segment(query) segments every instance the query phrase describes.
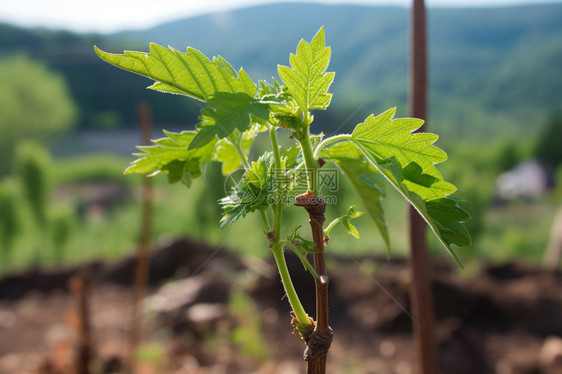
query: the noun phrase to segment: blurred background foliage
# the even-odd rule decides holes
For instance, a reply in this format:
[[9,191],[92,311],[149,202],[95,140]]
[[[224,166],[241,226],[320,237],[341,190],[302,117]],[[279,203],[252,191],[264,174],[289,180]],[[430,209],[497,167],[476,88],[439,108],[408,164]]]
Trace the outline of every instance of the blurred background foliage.
[[[136,144],[141,143],[137,128],[137,105],[142,101],[150,104],[158,138],[162,128],[174,131],[194,128],[201,104],[179,96],[162,94],[143,89],[151,83],[143,78],[126,74],[100,61],[92,50],[94,44],[107,51],[147,50],[149,40],[183,50],[188,44],[210,56],[220,54],[236,68],[243,66],[254,79],[271,79],[278,63],[286,64],[300,37],[309,38],[322,25],[326,25],[327,43],[332,46],[331,70],[336,71],[333,106],[326,112],[316,113],[313,132],[348,132],[368,115],[397,105],[399,116],[407,115],[408,56],[408,10],[396,7],[329,6],[305,4],[277,4],[175,21],[150,29],[110,34],[78,34],[63,30],[27,29],[0,23],[0,264],[0,272],[34,266],[55,266],[133,253],[140,230],[139,192],[142,177],[122,176]],[[456,195],[473,217],[468,224],[475,245],[458,251],[464,262],[522,260],[540,262],[549,238],[551,223],[562,198],[562,76],[559,63],[562,59],[562,5],[536,5],[513,7],[429,10],[430,106],[429,130],[441,135],[438,145],[449,154],[449,160],[439,167],[445,177],[460,188]],[[190,191],[179,185],[169,186],[163,177],[155,177],[156,201],[153,236],[161,241],[168,237],[186,235],[248,255],[263,257],[270,255],[260,234],[262,228],[255,216],[219,232],[220,211],[216,202],[225,195],[224,180],[218,164],[210,164],[205,181],[197,181]],[[539,160],[546,174],[545,191],[535,196],[501,196],[498,192],[499,176],[531,159]],[[366,215],[355,223],[364,240],[358,241],[336,227],[329,251],[351,255],[368,252],[384,255],[384,246]],[[394,191],[389,191],[385,205],[392,243],[393,255],[407,254],[406,208]],[[351,187],[342,180],[335,194],[341,205],[328,207],[328,220],[343,214],[355,202]],[[285,222],[288,229],[303,220],[297,210]],[[429,243],[435,255],[444,255],[436,240]],[[264,140],[260,139],[252,151],[257,156]]]
[[37,62],[25,54],[14,54],[6,57],[0,57],[0,130],[0,157],[3,161],[0,165],[0,175],[8,171],[15,149],[16,144],[24,139],[44,140],[49,137],[69,131],[75,123],[78,109],[70,93],[65,77],[61,74],[51,70],[41,62]]

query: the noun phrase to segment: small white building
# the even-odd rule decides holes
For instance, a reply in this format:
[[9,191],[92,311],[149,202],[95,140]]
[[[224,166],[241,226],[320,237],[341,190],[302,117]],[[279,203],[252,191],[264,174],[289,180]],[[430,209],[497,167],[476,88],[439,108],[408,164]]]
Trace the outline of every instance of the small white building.
[[510,170],[500,174],[496,181],[495,196],[502,200],[510,200],[518,198],[532,199],[542,196],[548,191],[551,186],[550,177],[546,169],[535,159],[529,159],[518,165]]

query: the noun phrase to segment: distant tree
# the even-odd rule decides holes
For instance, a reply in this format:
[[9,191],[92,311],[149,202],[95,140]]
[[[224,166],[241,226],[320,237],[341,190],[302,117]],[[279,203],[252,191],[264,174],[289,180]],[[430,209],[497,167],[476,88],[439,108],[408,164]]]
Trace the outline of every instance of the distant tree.
[[0,132],[0,159],[0,175],[7,173],[11,165],[17,143],[24,139],[42,140],[71,128],[76,117],[77,111],[76,106],[68,91],[67,84],[61,76],[51,71],[44,65],[31,59],[24,55],[14,55],[4,58],[0,58]]
[[562,164],[562,112],[558,112],[551,115],[544,129],[539,136],[534,153],[539,160],[551,168],[555,169]]
[[41,228],[45,227],[47,220],[47,209],[49,189],[49,171],[51,160],[50,154],[44,147],[37,143],[26,141],[18,144],[15,154],[15,163],[14,168],[22,190],[22,194],[28,203],[35,219],[37,223]]
[[494,166],[498,172],[503,172],[510,169],[514,167],[522,161],[521,153],[522,153],[520,141],[510,138],[504,138],[497,141],[495,146],[491,150],[492,159],[494,162]]
[[73,228],[73,223],[76,218],[73,211],[67,207],[58,208],[49,214],[49,233],[53,246],[53,255],[54,259],[57,263],[61,263],[63,261],[65,253],[65,248],[72,234]]
[[12,179],[5,179],[0,182],[0,259],[4,266],[0,265],[0,270],[4,269],[11,263],[11,254],[14,241],[20,231],[21,221],[18,210],[18,196],[16,184]]

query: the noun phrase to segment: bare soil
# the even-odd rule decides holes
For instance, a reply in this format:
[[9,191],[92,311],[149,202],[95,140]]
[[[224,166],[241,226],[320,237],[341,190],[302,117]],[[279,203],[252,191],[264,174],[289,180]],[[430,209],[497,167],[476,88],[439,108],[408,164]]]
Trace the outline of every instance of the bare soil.
[[[226,250],[183,239],[163,245],[153,252],[148,293],[145,303],[145,344],[140,362],[134,370],[138,373],[303,373],[305,365],[301,359],[304,345],[297,336],[291,333],[289,310],[276,272],[272,265],[257,259],[238,259]],[[454,264],[435,261],[431,266],[436,315],[436,334],[439,352],[439,365],[443,374],[557,374],[562,373],[562,274],[527,265],[512,263],[499,266],[483,266],[479,274],[470,278],[459,277]],[[90,365],[91,373],[124,373],[129,355],[134,258],[127,258],[115,263],[95,263],[54,271],[33,270],[0,278],[0,373],[72,373],[80,345],[76,295],[68,290],[69,278],[78,273],[87,273],[92,284],[88,300],[93,355]],[[328,373],[394,373],[399,374],[416,373],[408,295],[409,281],[406,261],[398,259],[389,260],[372,257],[358,259],[362,266],[347,258],[330,258],[330,322],[335,336],[328,360]],[[293,256],[288,255],[291,271],[306,309],[313,311],[314,289],[311,278]],[[253,302],[241,308],[232,302],[239,295],[248,295]]]

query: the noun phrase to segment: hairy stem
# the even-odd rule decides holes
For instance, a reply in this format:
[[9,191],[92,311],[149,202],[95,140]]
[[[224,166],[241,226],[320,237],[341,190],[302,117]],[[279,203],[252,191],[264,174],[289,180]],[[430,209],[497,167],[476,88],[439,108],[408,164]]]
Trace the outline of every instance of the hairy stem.
[[275,165],[277,168],[281,168],[281,159],[280,155],[278,142],[277,140],[276,129],[275,127],[271,127],[270,132],[270,136],[273,152]]
[[273,244],[272,250],[280,275],[283,286],[292,309],[299,324],[304,325],[310,325],[310,320],[301,303],[293,284],[288,270],[283,251],[283,246],[279,241]]
[[314,195],[317,195],[318,192],[315,180],[315,176],[318,165],[317,160],[314,156],[310,139],[310,134],[309,129],[310,128],[306,127],[302,139],[299,140],[303,154],[307,179],[308,190]]
[[[291,279],[285,259],[283,251],[283,246],[281,242],[281,232],[282,222],[283,202],[277,198],[277,202],[272,206],[274,219],[273,224],[273,231],[274,237],[270,239],[273,253],[280,275],[282,283],[298,324],[303,325],[310,325],[310,320],[299,299]],[[270,128],[270,138],[273,151],[276,174],[283,172],[276,133],[276,127]],[[277,191],[280,190],[278,185]]]
[[[273,151],[275,167],[275,177],[277,178],[279,174],[283,172],[281,162],[281,160],[275,127],[271,127],[270,131],[270,135],[271,143]],[[281,229],[282,219],[283,203],[278,195],[274,206],[272,207],[274,215],[274,231],[276,236],[276,240],[279,241],[281,238]],[[279,193],[281,187],[277,184],[276,189]],[[280,181],[276,179],[275,183],[280,183]]]
[[[270,238],[271,246],[274,257],[281,279],[284,289],[290,304],[299,324],[310,324],[310,320],[302,305],[292,282],[284,256],[283,251],[283,244],[275,237]],[[264,211],[260,211],[265,230],[268,234],[271,230],[268,218]]]
[[329,145],[333,143],[341,142],[349,139],[351,135],[347,134],[342,134],[324,139],[316,148],[313,154],[313,159],[318,159],[320,156],[321,151]]
[[292,243],[288,241],[283,241],[280,243],[284,246],[286,246],[294,252],[301,261],[302,263],[308,271],[312,274],[315,279],[319,278],[314,267],[310,264],[306,258],[306,254],[304,254]]
[[258,212],[260,212],[264,226],[264,228],[266,232],[270,232],[271,231],[271,227],[269,221],[269,220],[265,211],[261,210]]

